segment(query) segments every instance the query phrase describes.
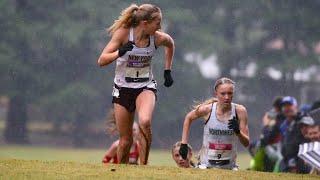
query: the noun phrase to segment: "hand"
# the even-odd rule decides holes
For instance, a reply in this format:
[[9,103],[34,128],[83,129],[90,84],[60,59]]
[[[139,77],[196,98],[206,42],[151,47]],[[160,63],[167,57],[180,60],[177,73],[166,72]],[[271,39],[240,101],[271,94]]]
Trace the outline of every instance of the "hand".
[[237,135],[240,134],[240,130],[238,120],[236,117],[233,117],[233,118],[229,120],[228,124],[228,128],[233,130]]
[[188,152],[188,145],[186,144],[181,144],[179,151],[179,153],[184,160],[188,159],[187,158]]
[[118,56],[121,57],[128,51],[131,51],[133,48],[133,44],[135,44],[131,41],[128,41],[127,43],[122,46],[118,49]]
[[165,78],[164,86],[168,87],[172,86],[173,82],[174,82],[171,76],[171,70],[164,70],[164,80]]

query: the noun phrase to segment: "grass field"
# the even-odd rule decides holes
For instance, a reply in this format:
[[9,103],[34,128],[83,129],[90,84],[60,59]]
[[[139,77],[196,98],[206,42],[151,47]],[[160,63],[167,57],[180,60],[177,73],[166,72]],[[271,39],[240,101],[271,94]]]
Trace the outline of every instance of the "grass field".
[[[85,149],[64,149],[24,146],[0,146],[0,179],[116,179],[141,179],[139,178],[148,179],[279,179],[283,180],[290,179],[320,179],[315,176],[287,174],[273,173],[275,174],[248,171],[242,170],[238,172],[212,169],[208,170],[176,168],[174,163],[171,159],[170,152],[166,151],[153,150],[150,155],[150,166],[144,166],[109,165],[104,165],[100,163],[104,152],[103,150]],[[245,164],[248,159],[246,155],[242,155],[240,163]]]
[[[0,159],[16,159],[33,160],[56,161],[69,161],[87,163],[100,163],[105,152],[105,150],[99,149],[83,149],[61,148],[38,147],[26,146],[10,146],[4,145],[6,146],[0,146]],[[150,165],[161,166],[175,166],[175,164],[171,157],[170,151],[160,150],[151,150],[150,155],[150,159],[149,161]],[[241,169],[245,169],[248,167],[250,158],[248,154],[243,153],[238,156],[238,163]]]
[[[0,159],[16,159],[31,160],[54,161],[68,161],[84,163],[101,163],[102,158],[106,150],[100,149],[77,149],[69,148],[43,147],[21,146],[0,146]],[[174,162],[172,161],[170,152],[162,150],[152,150],[150,154],[150,165],[167,166],[175,166]]]

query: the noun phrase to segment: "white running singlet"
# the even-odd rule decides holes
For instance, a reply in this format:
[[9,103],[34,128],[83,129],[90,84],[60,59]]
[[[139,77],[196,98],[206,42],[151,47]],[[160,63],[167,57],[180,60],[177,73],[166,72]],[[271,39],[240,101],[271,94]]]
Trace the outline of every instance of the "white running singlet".
[[[156,49],[154,36],[150,36],[149,41],[149,46],[142,48],[140,48],[134,45],[132,51],[128,51],[121,57],[116,60],[116,66],[114,82],[116,84],[120,87],[135,88],[140,88],[147,87],[156,89],[156,84],[153,78],[152,68],[151,63],[154,53]],[[129,41],[134,42],[133,28],[130,28]]]
[[[212,167],[226,169],[237,169],[236,163],[237,149],[237,137],[234,132],[234,131],[228,128],[228,121],[226,122],[219,121],[216,115],[217,102],[212,105],[211,114],[209,118],[204,127],[203,142],[202,148],[200,154],[200,164],[206,167],[210,168]],[[231,117],[229,119],[236,117],[236,104],[232,103],[231,113]]]

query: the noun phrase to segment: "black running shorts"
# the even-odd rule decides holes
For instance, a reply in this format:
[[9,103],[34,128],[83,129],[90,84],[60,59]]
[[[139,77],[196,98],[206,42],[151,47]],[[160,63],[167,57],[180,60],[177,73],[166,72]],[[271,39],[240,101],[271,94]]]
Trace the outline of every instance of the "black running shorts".
[[151,90],[155,95],[156,97],[157,89],[153,88],[146,87],[140,88],[134,88],[120,87],[115,84],[114,87],[112,95],[113,95],[112,103],[115,103],[120,105],[124,107],[130,112],[134,112],[136,108],[136,100],[139,94],[145,90]]

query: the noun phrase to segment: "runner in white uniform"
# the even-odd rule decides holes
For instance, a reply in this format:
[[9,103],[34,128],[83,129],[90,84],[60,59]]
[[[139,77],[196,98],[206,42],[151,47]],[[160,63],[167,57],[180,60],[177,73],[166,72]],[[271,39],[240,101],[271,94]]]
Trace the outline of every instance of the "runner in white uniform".
[[140,160],[140,164],[145,165],[148,161],[148,157],[152,139],[151,128],[151,121],[156,99],[156,83],[153,77],[152,70],[152,58],[157,47],[164,46],[165,57],[164,84],[168,88],[174,83],[171,74],[171,69],[174,51],[174,41],[168,34],[159,31],[161,27],[162,16],[160,8],[151,4],[143,4],[139,6],[133,4],[122,11],[120,16],[108,30],[112,37],[99,57],[98,62],[99,66],[104,66],[116,61],[116,68],[114,81],[113,96],[114,111],[117,128],[120,136],[117,154],[119,163],[128,163],[129,159],[129,153],[132,142],[132,126],[136,111],[139,119],[139,136],[140,150],[139,154]]
[[[237,141],[237,137],[232,129],[228,129],[228,123],[218,120],[216,113],[217,103],[214,103],[212,107],[211,113],[210,117],[204,126],[203,141],[202,149],[200,155],[200,164],[209,167],[217,167],[227,169],[232,169],[236,168],[236,163],[237,149],[236,145]],[[231,114],[230,119],[237,117],[235,107],[236,109],[236,105],[232,103]]]
[[216,168],[237,170],[236,161],[237,151],[236,142],[240,141],[243,146],[247,147],[249,144],[249,135],[247,119],[247,112],[244,106],[232,103],[234,91],[234,82],[227,78],[221,78],[216,81],[214,88],[214,94],[216,98],[210,99],[194,108],[192,111],[187,114],[184,121],[181,145],[179,152],[183,158],[187,158],[188,150],[187,146],[190,127],[193,121],[201,117],[205,119],[203,139],[203,144],[200,153],[200,157],[199,168]]
[[[153,75],[152,70],[151,61],[155,53],[156,48],[155,45],[155,39],[153,35],[151,35],[148,43],[147,47],[139,48],[134,43],[131,51],[127,51],[123,56],[118,58],[116,62],[116,66],[114,82],[117,86],[121,87],[134,88],[140,88],[147,87],[151,88],[156,89],[156,84],[154,78],[153,80]],[[133,28],[131,27],[129,32],[129,41],[135,43]]]

